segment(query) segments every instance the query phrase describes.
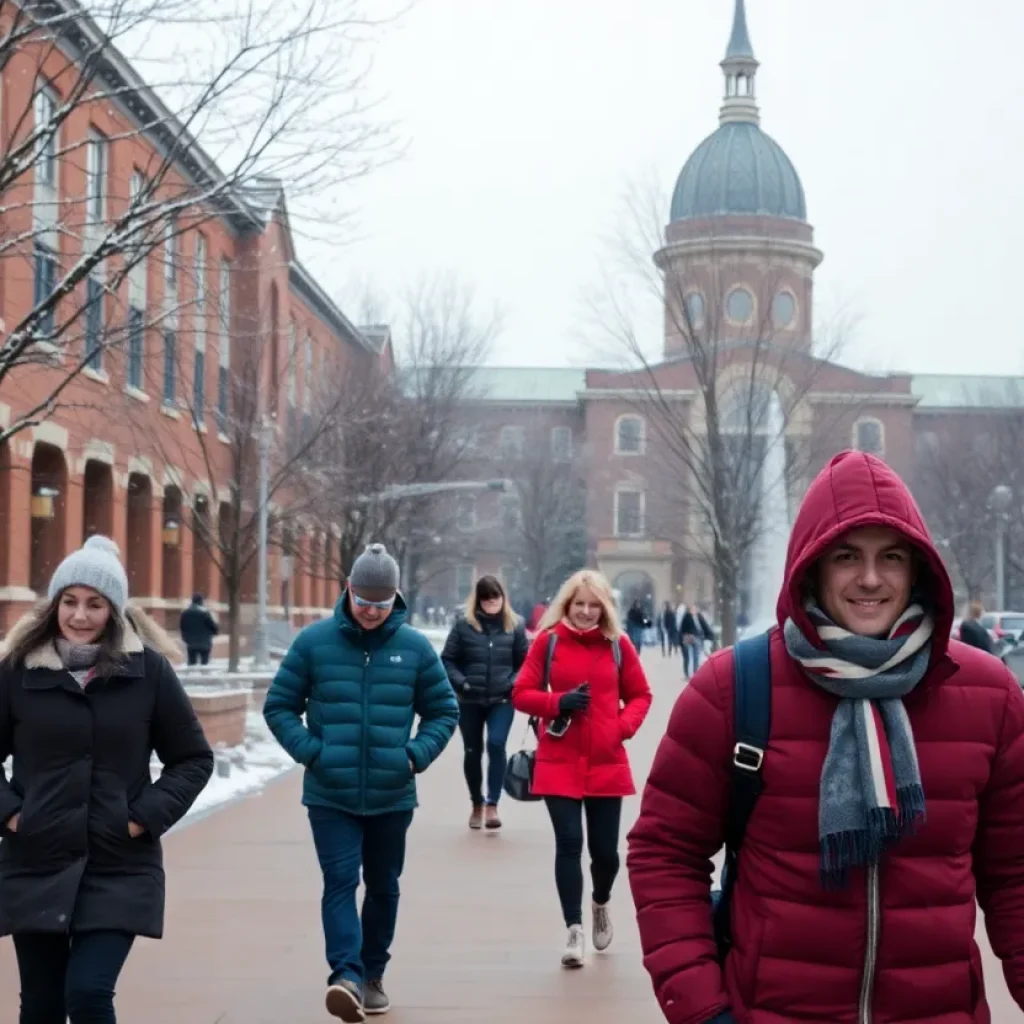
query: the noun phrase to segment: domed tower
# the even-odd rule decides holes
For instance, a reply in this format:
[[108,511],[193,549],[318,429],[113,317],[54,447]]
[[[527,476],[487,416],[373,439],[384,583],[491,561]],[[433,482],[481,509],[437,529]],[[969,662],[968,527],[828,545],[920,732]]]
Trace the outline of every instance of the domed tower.
[[666,357],[688,349],[689,335],[723,342],[744,340],[807,347],[811,344],[813,272],[824,257],[814,245],[803,188],[795,167],[781,147],[761,129],[756,94],[757,61],[749,37],[744,0],[736,0],[732,30],[722,68],[726,85],[717,129],[698,146],[681,170],[673,193],[665,247],[654,256],[666,279]]

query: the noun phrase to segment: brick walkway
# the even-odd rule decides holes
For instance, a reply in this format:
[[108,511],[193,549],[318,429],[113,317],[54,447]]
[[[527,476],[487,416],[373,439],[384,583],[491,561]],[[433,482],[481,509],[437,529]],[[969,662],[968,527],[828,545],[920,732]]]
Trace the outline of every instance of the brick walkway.
[[[467,808],[461,776],[461,744],[456,737],[439,763],[421,779],[421,805],[411,835],[398,932],[387,982],[395,1009],[387,1019],[395,1024],[571,1024],[657,1024],[662,1021],[641,963],[628,890],[623,877],[612,902],[617,935],[612,949],[579,972],[562,972],[557,963],[563,931],[552,879],[552,842],[546,815],[539,805],[502,804],[507,828],[499,835],[474,834],[464,827]],[[139,943],[122,978],[118,998],[120,1021],[132,1024],[322,1024],[325,975],[319,926],[319,877],[299,797],[300,777],[292,772],[260,795],[237,803],[177,831],[165,840],[169,885],[166,939]],[[652,653],[645,654],[656,696],[651,715],[631,749],[638,778],[644,775],[680,684],[675,665]],[[0,941],[0,1022],[16,1021],[18,988],[12,946]],[[990,958],[985,967],[994,1021],[1004,1024],[1024,1019],[1007,996],[1000,969]],[[624,821],[631,822],[638,807],[636,799],[628,803]],[[509,747],[519,743],[522,728],[516,723]]]

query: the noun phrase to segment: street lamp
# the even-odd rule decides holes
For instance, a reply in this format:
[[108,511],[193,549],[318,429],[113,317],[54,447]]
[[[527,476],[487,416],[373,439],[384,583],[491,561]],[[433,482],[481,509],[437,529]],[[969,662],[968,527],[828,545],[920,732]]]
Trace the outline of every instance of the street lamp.
[[1012,489],[1005,485],[999,484],[993,490],[990,497],[990,505],[996,517],[995,528],[995,544],[996,610],[1001,612],[1005,607],[1005,558],[1004,551],[1007,514],[1013,495]]
[[267,628],[267,607],[268,585],[267,571],[268,555],[268,497],[269,453],[274,427],[271,417],[263,415],[259,433],[258,528],[258,565],[257,570],[258,597],[257,620],[254,638],[254,662],[257,667],[265,667],[269,662]]

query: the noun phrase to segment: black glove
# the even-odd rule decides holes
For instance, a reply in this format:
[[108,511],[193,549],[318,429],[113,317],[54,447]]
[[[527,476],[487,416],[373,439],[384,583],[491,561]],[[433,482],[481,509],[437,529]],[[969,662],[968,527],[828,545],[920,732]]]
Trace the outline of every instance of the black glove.
[[559,700],[558,708],[560,714],[568,714],[572,712],[585,710],[589,705],[590,699],[590,695],[584,684],[562,695]]

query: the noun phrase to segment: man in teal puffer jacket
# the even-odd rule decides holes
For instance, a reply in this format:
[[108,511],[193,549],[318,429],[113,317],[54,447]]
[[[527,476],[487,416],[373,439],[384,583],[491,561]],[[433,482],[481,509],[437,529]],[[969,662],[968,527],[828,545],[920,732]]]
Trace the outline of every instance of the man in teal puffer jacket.
[[[278,741],[305,770],[302,802],[307,808],[324,882],[322,914],[329,973],[327,1011],[346,1022],[363,1022],[366,1013],[385,1013],[390,1005],[381,983],[395,929],[407,831],[417,804],[415,777],[439,756],[451,738],[458,723],[458,704],[439,657],[424,635],[406,624],[407,610],[399,591],[399,566],[381,544],[371,544],[356,560],[333,618],[304,628],[288,651],[265,699],[264,717]],[[361,868],[366,889],[360,920],[355,903]],[[412,735],[417,714],[421,723]]]

